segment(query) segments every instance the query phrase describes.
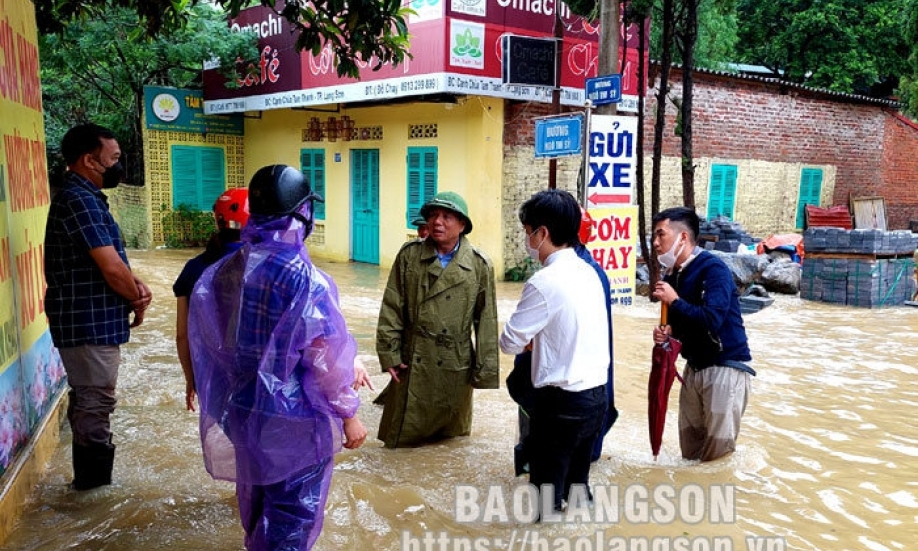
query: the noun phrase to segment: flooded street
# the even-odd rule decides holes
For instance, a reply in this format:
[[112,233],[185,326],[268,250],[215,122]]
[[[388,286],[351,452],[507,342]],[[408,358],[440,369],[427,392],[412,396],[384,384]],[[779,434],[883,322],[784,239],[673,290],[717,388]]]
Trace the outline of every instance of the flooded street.
[[[918,524],[918,308],[870,310],[830,306],[779,295],[773,306],[745,318],[757,376],[735,455],[703,466],[679,459],[676,420],[678,382],[674,385],[663,449],[657,462],[653,462],[647,433],[646,390],[651,351],[651,332],[660,308],[639,297],[635,306],[617,308],[614,315],[617,404],[622,415],[606,440],[603,458],[592,467],[591,482],[624,489],[635,484],[651,490],[662,484],[736,489],[734,514],[717,524],[707,516],[700,522],[645,522],[623,515],[617,522],[574,524],[462,523],[455,518],[455,485],[471,485],[483,492],[496,485],[510,492],[526,479],[513,477],[512,448],[516,438],[516,408],[505,390],[476,391],[473,436],[416,449],[385,450],[375,436],[382,408],[370,403],[386,384],[374,352],[376,318],[387,274],[373,265],[316,263],[338,282],[343,310],[377,390],[362,389],[359,414],[371,436],[363,448],[339,453],[324,528],[316,550],[401,550],[405,531],[419,540],[428,532],[468,538],[487,537],[493,548],[507,548],[510,539],[536,529],[541,538],[589,536],[591,541],[663,537],[730,539],[731,549],[876,550],[916,549]],[[63,429],[60,446],[16,529],[0,551],[50,551],[243,550],[233,484],[213,481],[203,468],[196,414],[184,411],[184,382],[174,348],[174,300],[170,286],[192,251],[131,251],[132,266],[154,291],[154,301],[144,323],[124,348],[113,427],[117,449],[113,486],[79,494],[67,488],[71,479],[69,427]],[[498,283],[500,322],[508,320],[522,289],[521,283]],[[502,381],[512,365],[511,357],[501,357]],[[696,549],[714,549],[698,539]]]

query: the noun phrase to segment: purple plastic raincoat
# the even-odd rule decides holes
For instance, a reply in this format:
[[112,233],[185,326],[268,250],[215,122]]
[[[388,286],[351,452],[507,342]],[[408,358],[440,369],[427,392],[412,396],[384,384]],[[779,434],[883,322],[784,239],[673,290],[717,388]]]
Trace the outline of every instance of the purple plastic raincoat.
[[[331,458],[343,446],[343,419],[353,416],[360,402],[352,387],[356,343],[348,332],[339,306],[336,286],[328,276],[312,265],[305,246],[306,224],[292,216],[268,220],[252,217],[243,232],[243,247],[206,270],[195,287],[189,310],[189,332],[196,385],[201,409],[200,428],[205,465],[212,477],[236,482],[247,549],[310,548],[321,529],[324,505],[331,479]],[[272,487],[287,493],[277,497],[277,508],[291,512],[285,502],[297,502],[301,507],[300,519],[283,529],[300,533],[278,534],[279,524],[270,517],[275,514],[270,493]]]

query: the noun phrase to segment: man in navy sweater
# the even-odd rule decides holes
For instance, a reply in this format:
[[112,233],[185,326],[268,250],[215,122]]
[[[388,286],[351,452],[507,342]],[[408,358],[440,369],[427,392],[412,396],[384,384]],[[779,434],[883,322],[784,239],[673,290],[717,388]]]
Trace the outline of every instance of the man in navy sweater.
[[663,343],[670,335],[683,343],[682,354],[687,363],[679,403],[679,432],[682,454],[685,459],[711,461],[733,452],[755,373],[747,364],[751,358],[739,305],[739,295],[730,270],[720,259],[696,245],[699,231],[699,218],[692,208],[678,207],[665,210],[653,217],[653,245],[666,275],[654,288],[653,296],[669,306],[669,325],[655,328],[653,333],[654,343]]

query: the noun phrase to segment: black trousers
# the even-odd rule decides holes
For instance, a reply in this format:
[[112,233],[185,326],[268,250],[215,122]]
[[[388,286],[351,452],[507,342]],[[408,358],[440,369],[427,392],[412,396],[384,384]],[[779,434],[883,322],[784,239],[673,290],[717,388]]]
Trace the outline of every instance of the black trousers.
[[544,387],[535,390],[535,404],[532,411],[530,433],[527,445],[530,461],[530,483],[540,488],[547,483],[553,486],[555,509],[561,509],[562,500],[567,499],[572,485],[581,484],[588,486],[592,447],[601,430],[607,403],[605,386],[598,387],[578,392],[565,391],[557,387]]

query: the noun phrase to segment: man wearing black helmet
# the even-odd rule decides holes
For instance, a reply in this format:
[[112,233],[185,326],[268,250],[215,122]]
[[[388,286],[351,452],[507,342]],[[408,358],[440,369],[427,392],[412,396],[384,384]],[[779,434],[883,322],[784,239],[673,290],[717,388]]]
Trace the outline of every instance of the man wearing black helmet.
[[336,451],[362,446],[367,432],[355,415],[360,401],[353,387],[356,344],[346,327],[333,280],[311,263],[304,241],[313,228],[313,201],[321,201],[300,171],[284,165],[271,165],[256,171],[249,186],[249,221],[242,233],[243,247],[205,270],[191,296],[189,328],[194,373],[201,410],[200,429],[206,469],[214,478],[234,481],[247,550],[254,551],[284,549],[309,550],[321,531]]
[[473,388],[498,388],[497,319],[493,268],[488,258],[465,238],[473,230],[466,203],[457,192],[440,192],[422,207],[420,213],[430,227],[428,239],[407,242],[399,252],[390,273],[380,310],[377,332],[377,351],[382,369],[390,374],[378,436],[388,448],[415,446],[440,439],[468,435],[471,429]]

